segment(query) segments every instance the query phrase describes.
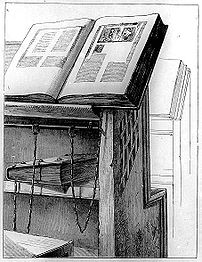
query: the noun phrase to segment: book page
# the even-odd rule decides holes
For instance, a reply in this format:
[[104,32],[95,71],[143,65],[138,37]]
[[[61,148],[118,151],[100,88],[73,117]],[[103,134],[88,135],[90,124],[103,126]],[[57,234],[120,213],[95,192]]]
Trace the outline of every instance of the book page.
[[6,91],[6,95],[22,95],[38,93],[48,94],[56,98],[58,94],[61,82],[61,76],[63,81],[64,81],[62,73],[68,73],[68,69],[65,65],[69,62],[72,62],[72,58],[76,57],[78,50],[74,48],[77,45],[82,34],[82,29],[91,21],[87,19],[81,19],[77,20],[68,20],[59,22],[38,24],[33,25],[23,42],[19,50],[15,56],[6,74],[6,85],[5,83]]
[[139,57],[143,49],[147,39],[157,17],[157,14],[147,15],[149,16],[121,17],[105,17],[97,20],[91,33],[88,38],[86,43],[83,48],[70,75],[69,76],[60,96],[61,97],[68,95],[81,94],[110,93],[123,94],[126,88]]
[[79,32],[80,27],[71,27],[73,28],[65,27],[67,28],[45,29],[39,29],[36,33],[34,37],[31,41],[26,51],[22,55],[17,63],[17,67],[20,68],[39,67],[37,68],[44,67],[51,67],[62,68],[66,59],[71,46],[75,40],[75,39]]

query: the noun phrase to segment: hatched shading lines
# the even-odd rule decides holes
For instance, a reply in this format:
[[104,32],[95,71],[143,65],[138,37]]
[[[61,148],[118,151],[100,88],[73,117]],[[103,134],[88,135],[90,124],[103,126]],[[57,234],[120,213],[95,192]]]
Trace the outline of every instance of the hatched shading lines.
[[126,73],[127,68],[127,64],[123,62],[109,62],[107,66],[101,79],[101,82],[122,82],[124,77]]
[[77,74],[75,82],[95,82],[97,75],[100,69],[105,58],[106,54],[93,54],[89,59],[85,59],[85,60],[82,65]]
[[44,34],[41,38],[40,40],[35,47],[33,51],[33,53],[44,52],[46,52],[46,50],[54,37],[56,34],[56,32],[47,32],[49,33],[44,33]]
[[42,64],[41,67],[58,67],[62,68],[64,64],[66,61],[67,57],[63,56],[47,56],[45,60]]
[[67,49],[69,45],[74,37],[76,33],[76,30],[74,29],[70,30],[68,30],[64,31],[57,41],[55,45],[52,50],[52,52],[65,52]]
[[21,59],[20,60],[18,63],[17,67],[37,67],[37,66],[39,62],[42,57],[43,56],[26,56]]

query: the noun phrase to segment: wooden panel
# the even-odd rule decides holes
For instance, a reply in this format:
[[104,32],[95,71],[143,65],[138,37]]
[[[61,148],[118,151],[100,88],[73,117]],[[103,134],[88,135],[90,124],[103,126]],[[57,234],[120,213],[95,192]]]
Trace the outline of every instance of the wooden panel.
[[[58,197],[38,196],[34,196],[33,203],[33,208],[30,232],[30,234],[34,235],[38,235],[50,237],[59,239],[64,240],[73,240],[76,246],[90,247],[96,249],[97,249],[98,245],[98,201],[94,201],[93,210],[89,222],[87,229],[85,233],[81,234],[76,224],[75,215],[73,209],[73,200],[71,199]],[[22,233],[26,233],[27,225],[28,221],[29,195],[23,194],[17,194],[17,231]],[[13,210],[14,208],[13,197],[13,193],[4,193],[4,208],[3,225],[4,229],[12,231]],[[78,210],[80,222],[83,225],[85,219],[89,208],[90,200],[77,199]]]
[[114,118],[114,170],[114,186],[115,190],[114,195],[114,215],[115,237],[115,256],[118,257],[165,257],[167,253],[166,250],[166,226],[165,201],[163,202],[165,191],[151,191],[150,184],[149,142],[148,135],[149,130],[148,121],[148,98],[145,98],[140,109],[138,114],[141,118],[140,119],[138,133],[139,131],[139,147],[134,160],[133,166],[125,184],[125,187],[120,195],[120,178],[121,168],[120,153],[119,151],[121,147],[117,139],[119,130],[120,122],[123,116],[123,112],[117,111]]
[[115,192],[115,239],[116,243],[115,254],[118,257],[161,257],[161,234],[160,207],[158,203],[156,203],[152,206],[148,208],[144,209],[143,204],[142,174],[140,162],[141,157],[141,153],[139,151],[137,158],[128,180],[122,196]]
[[145,96],[142,103],[141,114],[141,129],[140,129],[142,140],[140,143],[142,144],[142,162],[141,164],[143,168],[143,177],[142,175],[143,183],[143,203],[145,207],[149,201],[150,196],[151,192],[150,193],[151,188],[150,159],[150,141],[149,122],[149,90],[147,89],[145,93]]
[[103,114],[102,121],[102,128],[105,135],[102,135],[101,142],[100,156],[99,175],[100,196],[99,207],[99,256],[104,256],[114,257],[114,187],[113,168],[112,164],[113,158],[113,112],[105,110]]

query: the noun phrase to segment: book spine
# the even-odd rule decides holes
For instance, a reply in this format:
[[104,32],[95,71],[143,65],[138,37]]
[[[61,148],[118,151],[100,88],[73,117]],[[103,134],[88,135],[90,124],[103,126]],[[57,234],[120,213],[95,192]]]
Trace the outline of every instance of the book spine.
[[182,86],[183,79],[185,70],[185,66],[183,62],[180,59],[180,63],[178,68],[177,75],[176,79],[172,96],[172,100],[171,105],[170,112],[169,114],[172,119],[176,117],[175,116],[177,112],[177,107],[180,94]]
[[177,81],[177,83],[173,93],[173,100],[171,106],[170,115],[172,119],[177,120],[181,119],[181,118],[183,111],[184,102],[186,95],[187,89],[190,79],[190,72],[188,68],[184,64],[182,71],[179,76],[179,81]]
[[134,71],[130,82],[128,86],[126,91],[126,95],[131,102],[138,108],[139,108],[145,93],[145,91],[148,85],[154,67],[161,47],[163,43],[168,26],[163,24],[163,23],[159,15],[158,16],[149,37],[146,43],[142,53]]
[[[59,165],[55,165],[39,166],[39,164],[36,168],[35,184],[43,184],[59,186],[61,185],[60,176],[60,167]],[[6,175],[6,179],[9,180],[15,180],[19,182],[24,182],[31,183],[32,179],[33,171],[33,166],[31,165],[26,167],[22,166],[15,167],[11,167],[7,168]]]
[[183,87],[184,85],[184,87],[182,91],[182,98],[179,104],[177,114],[175,119],[181,119],[182,117],[184,105],[186,95],[188,88],[190,84],[191,78],[191,74],[190,69],[187,69],[186,76],[184,80]]

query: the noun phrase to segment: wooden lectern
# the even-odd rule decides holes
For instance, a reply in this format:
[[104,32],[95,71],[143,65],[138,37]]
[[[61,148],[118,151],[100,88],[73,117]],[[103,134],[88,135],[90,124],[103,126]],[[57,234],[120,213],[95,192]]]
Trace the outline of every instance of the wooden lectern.
[[[5,158],[5,168],[19,163],[33,160],[33,152],[34,136],[31,129],[33,125],[39,125],[40,129],[37,142],[37,159],[44,159],[67,154],[72,155],[71,146],[71,140],[69,136],[69,129],[74,126],[74,154],[95,154],[99,150],[99,182],[94,189],[88,178],[75,188],[75,196],[77,203],[78,218],[74,216],[74,209],[69,204],[70,210],[65,209],[72,224],[65,224],[66,216],[60,208],[56,207],[57,211],[53,213],[51,219],[48,215],[51,204],[40,211],[35,207],[32,212],[32,219],[30,223],[30,233],[34,235],[43,231],[43,235],[65,240],[67,234],[76,243],[97,246],[99,257],[157,257],[167,257],[167,236],[166,193],[164,189],[151,189],[150,175],[149,118],[149,97],[147,88],[142,97],[138,108],[115,108],[65,105],[41,104],[34,104],[9,102],[5,103],[5,133],[4,138]],[[37,185],[33,184],[33,191],[29,183],[28,188],[23,194],[28,197],[30,192],[34,195],[44,196],[46,194],[52,197],[52,199],[60,197],[65,201],[72,201],[68,192],[62,193],[51,187],[40,185],[41,190],[37,191]],[[88,211],[88,205],[92,205],[91,215],[85,232],[79,232],[74,219],[84,221]],[[23,205],[16,200],[16,228],[23,233],[23,218],[18,218],[18,208]],[[20,195],[20,189],[14,186],[4,194],[10,194],[14,197]],[[7,200],[5,197],[4,213],[14,216],[8,212],[15,211],[14,207],[9,207]],[[41,221],[46,216],[45,228],[39,230],[40,225],[35,225]],[[82,205],[84,198],[94,199],[94,203]],[[12,230],[8,224],[4,221],[4,229]],[[56,215],[61,218],[54,221]],[[99,213],[97,207],[99,200]],[[96,217],[99,214],[99,222]],[[36,210],[38,218],[35,217]]]

